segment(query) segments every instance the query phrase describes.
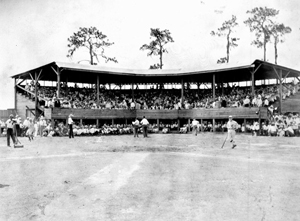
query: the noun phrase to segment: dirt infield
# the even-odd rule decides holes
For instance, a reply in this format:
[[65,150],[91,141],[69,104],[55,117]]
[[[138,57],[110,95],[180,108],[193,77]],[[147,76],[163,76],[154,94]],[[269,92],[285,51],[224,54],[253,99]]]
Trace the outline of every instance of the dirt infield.
[[5,138],[0,138],[0,220],[150,220],[268,220],[300,220],[300,138],[254,137],[247,135],[237,135],[237,149],[231,149],[231,145],[227,142],[222,150],[221,147],[226,134],[203,133],[197,136],[190,134],[154,134],[147,138],[134,138],[128,135],[117,136],[62,138],[38,138],[31,142],[24,138],[19,138],[25,148],[15,149],[6,147]]

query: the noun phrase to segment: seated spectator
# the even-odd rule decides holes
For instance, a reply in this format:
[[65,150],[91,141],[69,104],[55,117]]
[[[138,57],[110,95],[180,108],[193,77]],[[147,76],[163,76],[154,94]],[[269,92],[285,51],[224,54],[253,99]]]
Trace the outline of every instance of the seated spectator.
[[268,136],[277,136],[277,134],[278,130],[276,124],[275,126],[275,122],[272,122],[270,126],[269,124],[268,132]]
[[243,106],[246,107],[250,107],[250,101],[249,96],[245,96],[247,97],[243,100]]

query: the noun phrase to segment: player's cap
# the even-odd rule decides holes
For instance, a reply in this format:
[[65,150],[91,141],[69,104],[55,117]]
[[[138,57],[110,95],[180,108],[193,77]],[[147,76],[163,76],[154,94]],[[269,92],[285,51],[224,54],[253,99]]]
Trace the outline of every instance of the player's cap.
[[10,114],[9,118],[10,117],[14,117],[13,114]]
[[230,114],[229,118],[233,118],[232,117]]

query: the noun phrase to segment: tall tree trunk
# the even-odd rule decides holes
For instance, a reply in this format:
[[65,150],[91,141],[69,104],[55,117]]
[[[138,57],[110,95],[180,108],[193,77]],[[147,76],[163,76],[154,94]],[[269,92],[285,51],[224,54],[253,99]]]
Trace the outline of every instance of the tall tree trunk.
[[275,64],[277,64],[278,53],[277,52],[277,43],[275,40],[274,44],[275,52]]
[[227,64],[229,61],[229,54],[230,44],[229,39],[230,31],[227,36]]
[[264,42],[263,46],[264,54],[264,61],[266,61],[266,36],[264,32]]
[[94,65],[93,58],[93,53],[92,48],[93,50],[91,43],[90,45],[90,53],[89,51],[90,55],[90,61],[91,65]]
[[162,64],[163,66],[162,61],[162,52],[160,52],[160,69],[162,69]]

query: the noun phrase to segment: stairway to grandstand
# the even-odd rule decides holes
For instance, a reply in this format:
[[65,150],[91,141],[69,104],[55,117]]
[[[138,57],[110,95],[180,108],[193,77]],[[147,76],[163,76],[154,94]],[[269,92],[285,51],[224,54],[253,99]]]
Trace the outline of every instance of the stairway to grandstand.
[[17,113],[22,119],[23,120],[27,117],[32,115],[28,109],[28,108],[32,110],[33,109],[34,111],[35,107],[35,102],[27,96],[19,92],[17,92],[17,96],[16,97],[17,100],[16,105],[17,103],[16,111]]
[[281,111],[282,113],[291,112],[300,112],[300,91],[298,91],[295,95],[291,96],[288,98],[284,100],[283,99],[282,106],[282,111]]

